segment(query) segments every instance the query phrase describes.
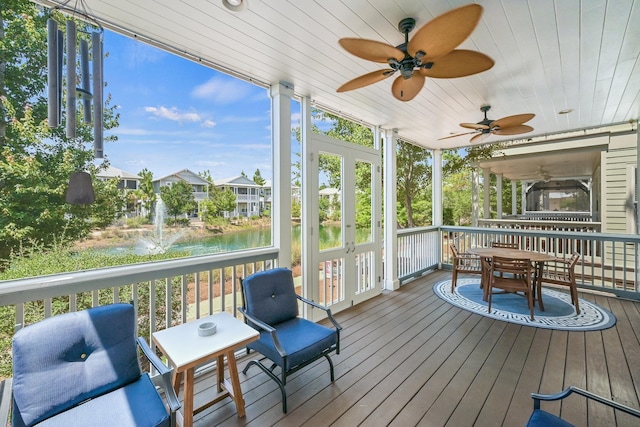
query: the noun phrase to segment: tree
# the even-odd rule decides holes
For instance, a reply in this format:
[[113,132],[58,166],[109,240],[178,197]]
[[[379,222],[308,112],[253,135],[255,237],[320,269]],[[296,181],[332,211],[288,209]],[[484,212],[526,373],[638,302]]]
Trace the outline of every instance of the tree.
[[[95,167],[90,143],[93,139],[92,126],[82,122],[82,104],[78,107],[77,138],[66,139],[64,126],[52,129],[47,126],[47,102],[45,95],[47,84],[46,15],[38,6],[27,0],[4,0],[0,12],[0,239],[0,259],[6,259],[19,248],[31,247],[37,242],[40,248],[69,244],[88,235],[100,214],[101,207],[97,204],[85,206],[73,206],[65,203],[65,194],[71,171],[88,170],[94,175],[101,168],[107,167],[106,161]],[[107,94],[104,113],[104,127],[108,130],[117,126],[118,116],[110,106],[111,98]],[[87,37],[86,24],[79,23],[79,37]],[[96,200],[106,198],[107,194],[99,194],[104,187],[96,185]],[[65,22],[58,12],[52,11],[50,15],[60,22]],[[116,137],[106,137],[106,142],[115,141]],[[63,125],[67,120],[63,115]]]
[[213,198],[214,204],[218,212],[222,213],[225,212],[231,212],[235,210],[237,197],[229,187],[224,189],[220,189],[213,194]]
[[397,171],[397,200],[406,210],[406,226],[410,228],[415,226],[413,209],[415,200],[421,193],[424,197],[425,190],[431,182],[431,166],[427,163],[431,157],[431,153],[424,148],[403,141],[399,141],[397,145],[396,163]]
[[259,169],[256,169],[255,173],[254,171],[253,179],[252,179],[254,183],[261,187],[266,183],[266,181],[261,175],[261,173]]
[[173,217],[174,222],[177,223],[177,217],[182,214],[188,213],[195,209],[196,205],[191,184],[185,181],[177,181],[170,185],[162,186],[160,189],[160,194],[169,215]]
[[138,188],[140,197],[142,201],[143,208],[146,212],[147,217],[150,222],[151,219],[152,207],[156,201],[156,195],[155,190],[153,186],[153,173],[145,168],[137,174],[141,178],[140,183]]

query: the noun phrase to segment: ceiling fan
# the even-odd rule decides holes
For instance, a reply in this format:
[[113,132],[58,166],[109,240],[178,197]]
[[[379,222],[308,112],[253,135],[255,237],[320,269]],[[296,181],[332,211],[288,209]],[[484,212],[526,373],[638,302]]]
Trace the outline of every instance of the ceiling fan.
[[407,18],[400,21],[398,28],[405,36],[405,42],[395,47],[388,44],[372,40],[353,38],[343,38],[339,40],[340,45],[351,54],[370,61],[388,64],[390,68],[375,71],[356,78],[339,87],[336,92],[342,92],[360,88],[375,83],[393,75],[398,70],[401,74],[392,84],[392,95],[400,101],[409,101],[419,93],[425,82],[425,77],[440,78],[455,78],[475,74],[490,69],[494,64],[494,60],[482,53],[470,50],[454,49],[469,36],[479,22],[483,9],[480,5],[472,4],[457,8],[438,16],[424,25],[409,39],[408,34],[415,28],[415,19]]
[[477,123],[460,123],[461,127],[473,129],[473,131],[452,135],[437,139],[440,140],[476,133],[469,141],[471,143],[477,143],[482,142],[492,134],[497,135],[515,135],[530,132],[534,130],[531,126],[523,124],[532,119],[536,115],[531,113],[526,114],[522,114],[504,117],[497,120],[492,120],[487,118],[487,112],[492,107],[489,105],[484,105],[479,108],[484,114],[484,119]]

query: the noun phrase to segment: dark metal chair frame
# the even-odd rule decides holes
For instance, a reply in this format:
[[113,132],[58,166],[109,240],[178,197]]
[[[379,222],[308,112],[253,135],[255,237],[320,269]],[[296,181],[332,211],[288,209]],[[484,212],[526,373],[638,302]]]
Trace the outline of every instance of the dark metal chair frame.
[[[334,366],[329,354],[334,351],[340,355],[340,332],[343,328],[335,319],[332,314],[330,309],[296,294],[296,299],[310,306],[321,310],[325,312],[328,318],[333,325],[337,334],[337,344],[329,347],[318,353],[310,359],[302,363],[287,369],[283,368],[288,364],[286,362],[288,355],[284,348],[278,335],[278,325],[269,325],[254,316],[248,312],[244,286],[244,280],[240,278],[242,301],[242,307],[238,307],[238,311],[244,316],[245,322],[252,323],[257,327],[269,333],[276,349],[282,359],[280,378],[274,372],[275,368],[279,365],[274,361],[263,355],[260,359],[249,361],[242,371],[245,376],[249,368],[254,365],[258,367],[272,379],[277,383],[280,389],[282,398],[282,412],[287,413],[287,399],[285,387],[287,377],[310,364],[323,357],[328,361],[330,370],[330,377],[332,383],[335,380],[334,371]],[[272,363],[270,367],[265,366],[262,362],[269,359]],[[247,348],[247,353],[250,353],[250,344]]]
[[[531,393],[531,396],[534,401],[534,410],[532,414],[532,419],[536,411],[544,413],[544,426],[548,427],[555,422],[559,425],[567,425],[570,424],[560,418],[541,409],[541,401],[555,401],[563,399],[573,393],[586,397],[588,399],[596,401],[600,403],[631,415],[640,419],[640,410],[629,407],[620,403],[597,395],[593,393],[574,386],[571,386],[557,394],[549,394]],[[540,422],[534,423],[531,418],[526,426],[535,426],[542,425]]]

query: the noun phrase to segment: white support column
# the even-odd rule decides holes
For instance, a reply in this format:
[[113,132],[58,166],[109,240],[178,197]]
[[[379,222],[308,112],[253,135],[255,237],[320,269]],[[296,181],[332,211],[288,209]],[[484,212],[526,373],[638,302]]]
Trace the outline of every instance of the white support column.
[[433,151],[432,184],[432,224],[435,226],[441,226],[443,223],[443,209],[442,186],[442,150],[437,149]]
[[[636,145],[637,149],[636,160],[636,173],[635,198],[638,204],[640,204],[640,129],[638,125],[638,121],[636,119]],[[636,206],[636,233],[640,235],[640,206]],[[602,207],[600,210],[602,211]]]
[[503,180],[503,175],[501,174],[497,174],[496,179],[497,177],[497,184],[496,188],[497,198],[497,204],[496,208],[497,212],[497,219],[502,219],[503,213],[503,203],[502,205],[503,200],[503,196],[502,191],[503,187],[503,183],[502,178]]
[[[301,230],[302,252],[302,275],[303,281],[302,296],[313,299],[318,297],[313,292],[317,292],[318,268],[318,262],[317,251],[313,250],[318,246],[318,232],[319,226],[318,205],[319,201],[317,192],[318,184],[318,172],[313,173],[313,166],[311,140],[312,133],[311,110],[311,100],[308,96],[301,99],[301,158],[302,192],[301,210],[302,218]],[[303,303],[303,317],[309,318],[309,306]]]
[[399,289],[399,281],[397,275],[397,223],[396,200],[396,183],[397,185],[396,172],[397,168],[396,159],[397,129],[386,131],[383,143],[384,151],[384,257],[385,261],[384,266],[384,288],[388,290],[395,290]]
[[512,195],[512,215],[517,215],[517,181],[512,179],[511,183]]
[[478,227],[479,211],[479,176],[478,169],[474,167],[471,172],[472,176],[471,175],[472,185],[472,227]]
[[484,196],[483,205],[483,219],[491,219],[490,210],[490,169],[485,168],[483,171],[483,192]]
[[521,209],[520,214],[524,214],[526,210],[526,195],[528,187],[528,183],[524,181],[521,181]]
[[286,83],[277,82],[272,84],[270,88],[271,104],[271,119],[273,155],[272,192],[272,237],[273,243],[279,250],[278,267],[291,267],[291,145],[290,141],[291,135],[291,99],[293,95],[293,86]]

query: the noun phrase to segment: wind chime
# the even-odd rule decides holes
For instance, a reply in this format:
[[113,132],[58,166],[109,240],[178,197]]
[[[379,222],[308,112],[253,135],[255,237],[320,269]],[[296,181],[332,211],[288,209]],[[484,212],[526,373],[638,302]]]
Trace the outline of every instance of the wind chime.
[[[47,24],[48,66],[48,123],[51,128],[58,128],[61,124],[62,108],[63,64],[66,63],[66,136],[71,139],[76,138],[76,105],[79,99],[83,106],[83,119],[85,123],[93,122],[94,140],[94,158],[103,158],[103,52],[102,29],[99,25],[101,32],[91,32],[92,80],[89,71],[89,45],[87,40],[81,39],[79,43],[80,63],[80,74],[81,87],[76,87],[77,75],[76,71],[77,53],[78,47],[76,25],[73,20],[66,20],[66,50],[64,33],[58,29],[58,23],[50,17]],[[66,203],[86,205],[95,202],[95,196],[91,180],[91,175],[85,171],[76,171],[71,174],[66,196]]]

